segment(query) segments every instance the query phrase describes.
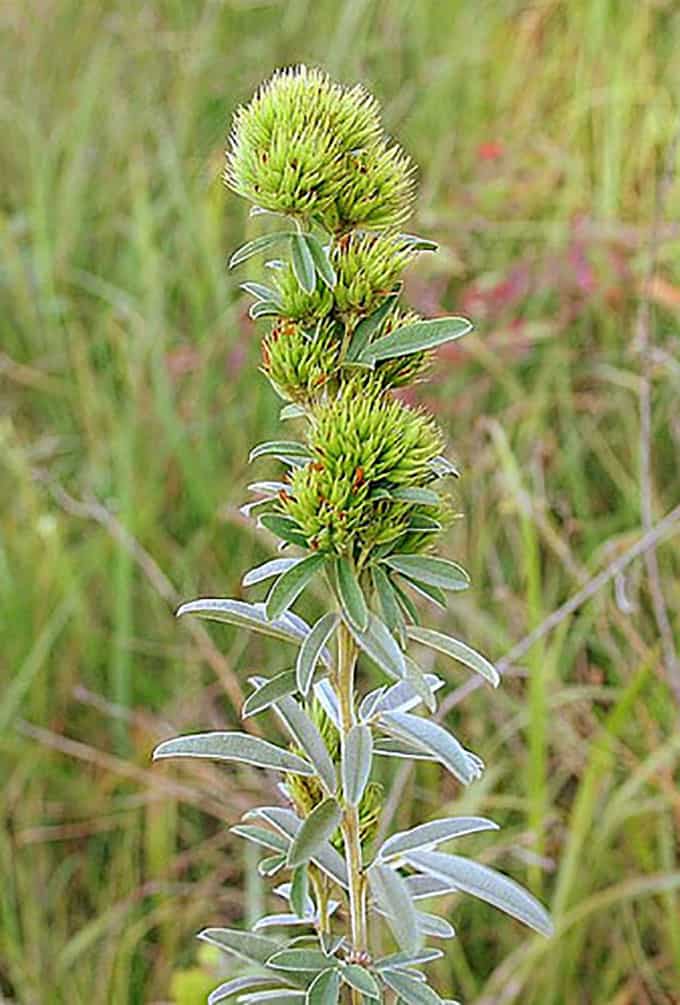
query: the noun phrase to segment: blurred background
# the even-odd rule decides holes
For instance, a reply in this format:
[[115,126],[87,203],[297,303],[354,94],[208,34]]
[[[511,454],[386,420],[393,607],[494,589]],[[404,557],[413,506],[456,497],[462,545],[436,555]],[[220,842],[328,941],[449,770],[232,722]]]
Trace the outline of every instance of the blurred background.
[[201,926],[250,922],[272,905],[244,846],[226,827],[273,783],[260,773],[149,764],[153,744],[174,732],[235,725],[248,672],[283,669],[291,654],[226,628],[175,623],[177,600],[203,594],[239,596],[242,572],[271,553],[272,542],[241,517],[249,446],[276,433],[278,402],[257,369],[260,335],[224,262],[230,250],[264,228],[219,182],[224,137],[232,112],[275,67],[301,60],[319,64],[347,83],[362,79],[382,100],[389,127],[421,166],[420,199],[411,229],[442,243],[408,275],[408,298],[423,314],[466,313],[477,333],[442,355],[417,396],[438,414],[464,473],[457,499],[463,517],[448,534],[447,553],[469,567],[476,588],[450,605],[446,626],[499,662],[507,678],[497,693],[472,689],[451,664],[446,719],[490,764],[485,779],[464,794],[432,765],[401,773],[384,822],[393,828],[449,811],[484,812],[503,825],[499,839],[468,838],[465,850],[528,883],[555,911],[558,935],[548,944],[484,905],[451,897],[443,906],[459,932],[433,970],[442,992],[474,1005],[641,1005],[680,1002],[679,720],[680,468],[680,184],[676,179],[680,90],[680,9],[674,0],[285,0],[5,0],[0,6],[0,759],[0,999],[18,1005],[199,1004],[234,963],[202,951],[192,936]]

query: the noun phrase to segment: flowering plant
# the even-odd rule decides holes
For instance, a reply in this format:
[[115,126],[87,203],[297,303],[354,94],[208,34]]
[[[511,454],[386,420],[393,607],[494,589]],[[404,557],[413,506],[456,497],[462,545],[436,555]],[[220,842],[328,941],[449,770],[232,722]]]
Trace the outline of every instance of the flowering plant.
[[[255,677],[242,711],[244,719],[273,709],[291,738],[287,748],[242,731],[204,733],[167,740],[155,750],[154,758],[189,757],[250,764],[281,774],[281,803],[251,810],[233,831],[268,851],[258,870],[276,879],[286,911],[261,918],[252,932],[209,927],[199,937],[258,966],[258,975],[230,979],[209,996],[211,1005],[235,995],[243,1005],[334,1005],[343,996],[357,1003],[392,996],[410,1005],[437,1005],[441,1000],[419,968],[443,954],[424,941],[455,936],[447,919],[418,910],[418,900],[454,891],[481,898],[546,936],[552,929],[547,912],[530,894],[500,872],[439,848],[466,835],[497,828],[482,816],[430,820],[375,844],[383,791],[370,777],[374,756],[432,760],[466,786],[482,775],[484,763],[433,717],[442,678],[423,671],[408,651],[411,642],[436,651],[497,685],[500,675],[486,658],[459,640],[420,625],[413,593],[444,609],[448,594],[468,589],[470,579],[461,565],[433,553],[433,546],[452,513],[443,485],[458,472],[444,454],[443,435],[431,417],[400,402],[391,391],[421,377],[436,347],[469,333],[471,324],[459,316],[424,320],[400,305],[400,276],[417,255],[437,249],[432,242],[400,232],[414,201],[414,168],[405,153],[385,135],[376,101],[361,87],[343,88],[318,70],[301,67],[276,73],[236,115],[227,156],[226,183],[255,204],[254,213],[276,213],[288,225],[249,242],[232,255],[231,267],[273,250],[281,257],[266,262],[272,283],[246,282],[242,286],[254,299],[250,316],[272,320],[263,344],[263,370],[284,402],[280,419],[305,424],[302,438],[262,442],[251,451],[251,461],[273,460],[284,472],[275,480],[252,483],[260,525],[278,538],[281,555],[246,573],[244,587],[272,581],[264,604],[225,599],[198,599],[183,605],[177,612],[228,623],[273,637],[297,650],[293,666],[271,677]],[[328,588],[329,608],[311,627],[291,609],[311,583],[320,581]],[[372,952],[372,931],[383,920],[391,931],[396,950],[377,959]],[[380,674],[381,684],[359,695],[356,670],[361,660]]]

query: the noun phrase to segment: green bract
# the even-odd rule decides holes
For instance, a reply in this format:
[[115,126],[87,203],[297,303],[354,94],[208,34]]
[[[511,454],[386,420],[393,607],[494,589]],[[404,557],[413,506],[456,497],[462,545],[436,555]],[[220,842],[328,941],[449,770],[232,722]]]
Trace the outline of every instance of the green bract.
[[[281,399],[284,428],[253,448],[249,460],[263,470],[249,486],[256,498],[241,509],[277,540],[282,555],[260,563],[243,577],[243,589],[260,591],[260,601],[205,598],[183,604],[177,615],[199,617],[275,639],[279,656],[267,675],[254,677],[241,714],[246,721],[273,716],[279,728],[272,742],[234,728],[166,740],[155,757],[210,758],[228,770],[237,761],[245,771],[266,770],[282,778],[272,804],[251,810],[232,832],[257,846],[261,876],[278,878],[275,892],[286,904],[258,920],[253,933],[210,928],[200,937],[255,966],[258,976],[232,979],[214,993],[213,1003],[254,986],[240,1001],[316,1005],[399,999],[409,1005],[442,1005],[420,968],[442,954],[423,940],[456,935],[448,919],[418,909],[419,898],[453,892],[475,896],[547,936],[552,928],[544,907],[508,877],[440,846],[495,827],[486,817],[446,816],[391,835],[375,848],[384,802],[382,787],[371,776],[376,757],[430,762],[427,770],[447,772],[456,786],[474,785],[485,763],[435,713],[444,678],[420,668],[414,657],[426,650],[444,675],[473,672],[495,687],[501,678],[486,656],[441,630],[420,626],[417,601],[442,610],[471,584],[467,572],[454,560],[434,553],[438,537],[452,514],[445,481],[459,474],[444,452],[443,434],[431,416],[396,399],[392,390],[419,379],[439,346],[465,336],[472,325],[458,316],[422,319],[400,304],[402,271],[421,253],[437,250],[431,241],[397,232],[411,207],[414,173],[406,155],[384,135],[376,101],[361,87],[343,88],[319,71],[299,67],[276,73],[235,116],[227,167],[228,184],[261,207],[291,218],[279,229],[253,238],[231,255],[231,268],[275,253],[266,270],[240,284],[253,301],[249,314],[270,326],[262,344],[262,369]],[[292,610],[311,595],[328,601],[309,623]],[[374,961],[375,927],[385,923],[390,953]]]

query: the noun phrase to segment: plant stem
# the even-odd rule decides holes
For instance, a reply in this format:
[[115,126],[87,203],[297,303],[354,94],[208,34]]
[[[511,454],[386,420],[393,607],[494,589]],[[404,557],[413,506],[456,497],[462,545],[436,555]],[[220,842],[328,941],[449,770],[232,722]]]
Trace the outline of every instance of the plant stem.
[[[342,825],[348,873],[352,947],[355,953],[367,951],[366,903],[359,829],[359,818],[357,806],[346,806]],[[355,645],[345,624],[341,622],[338,638],[338,657],[337,690],[340,708],[341,730],[343,740],[355,723],[354,700],[354,678],[357,650]]]

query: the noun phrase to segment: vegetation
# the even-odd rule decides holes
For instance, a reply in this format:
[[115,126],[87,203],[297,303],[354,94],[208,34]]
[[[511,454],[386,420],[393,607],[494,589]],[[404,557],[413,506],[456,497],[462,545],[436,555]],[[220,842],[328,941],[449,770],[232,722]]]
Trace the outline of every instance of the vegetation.
[[[3,830],[0,839],[0,989],[14,1002],[200,1002],[222,977],[222,962],[197,952],[192,937],[206,922],[233,927],[271,911],[265,883],[253,879],[250,852],[224,825],[262,800],[262,775],[201,765],[182,776],[147,765],[151,748],[171,732],[237,727],[247,677],[287,663],[277,641],[245,645],[241,633],[171,616],[186,595],[238,595],[241,570],[266,559],[269,540],[231,505],[250,479],[248,447],[276,435],[278,406],[266,379],[253,377],[260,350],[236,274],[223,268],[228,250],[267,229],[224,195],[220,179],[224,124],[275,65],[319,62],[342,81],[364,80],[384,104],[388,128],[419,161],[421,195],[412,229],[438,240],[440,256],[420,255],[405,273],[408,301],[423,315],[473,315],[479,334],[441,351],[421,400],[435,412],[463,470],[455,501],[466,519],[452,522],[443,548],[465,558],[475,588],[460,595],[441,626],[493,657],[506,675],[492,702],[466,684],[442,703],[447,723],[494,767],[463,796],[426,761],[399,773],[382,819],[394,831],[455,812],[493,818],[503,838],[467,837],[473,856],[522,880],[552,908],[557,935],[525,944],[513,922],[484,905],[453,896],[437,903],[461,934],[431,968],[433,984],[469,1003],[670,1002],[680,982],[678,899],[677,707],[642,554],[589,589],[588,583],[645,537],[644,448],[651,446],[653,526],[678,504],[677,237],[678,186],[671,165],[677,119],[678,15],[674,4],[471,3],[226,5],[163,0],[145,4],[11,1],[3,7],[1,286],[2,449],[1,520]],[[677,517],[659,548],[660,580],[677,646]],[[643,361],[651,377],[652,434],[640,422]],[[528,648],[522,641],[573,596],[578,601]],[[649,303],[651,349],[643,359],[636,348]]]

